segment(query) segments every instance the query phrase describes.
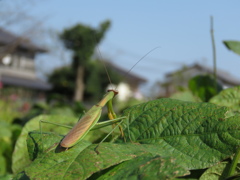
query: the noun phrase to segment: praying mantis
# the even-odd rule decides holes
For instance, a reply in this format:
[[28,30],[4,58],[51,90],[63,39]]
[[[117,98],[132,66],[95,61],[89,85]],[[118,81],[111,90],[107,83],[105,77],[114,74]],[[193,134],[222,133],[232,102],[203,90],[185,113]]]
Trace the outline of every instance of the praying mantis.
[[[95,149],[97,153],[98,153],[97,149],[99,145],[100,144],[114,131],[116,127],[119,127],[122,137],[124,137],[123,131],[121,125],[124,119],[127,119],[127,117],[123,117],[117,118],[117,117],[113,109],[112,103],[112,99],[118,94],[118,90],[108,90],[108,91],[104,96],[100,102],[99,102],[86,112],[86,113],[69,132],[61,141],[59,144],[62,147],[67,149],[72,147],[82,140],[88,133],[91,130],[103,127],[111,124],[115,124],[118,123],[108,135],[97,145]],[[110,120],[98,123],[98,121],[100,118],[102,112],[102,108],[106,105],[107,105],[108,111],[108,116]],[[137,63],[138,63],[145,57],[150,53],[160,47],[156,47],[143,56],[127,73],[129,73]],[[108,77],[110,81],[110,79],[105,64],[104,66]],[[40,128],[41,134],[42,136],[41,123],[42,122],[46,122],[42,120],[40,123]],[[47,122],[50,123],[50,124],[59,124]]]
[[[114,90],[108,90],[107,95],[106,93],[102,100],[91,108],[79,121],[61,141],[60,144],[61,147],[68,148],[73,146],[83,139],[86,135],[97,123],[101,115],[102,109],[107,103],[108,109],[108,117],[115,122],[124,118],[118,118],[117,120],[117,117],[113,110],[112,105],[112,100],[114,97],[114,96],[118,94],[118,92]],[[121,133],[123,133],[122,131],[121,129]],[[107,123],[109,123],[108,120]],[[101,123],[102,125],[104,124],[102,123]],[[105,136],[104,140],[106,138]]]
[[[114,90],[108,90],[108,91],[104,96],[101,101],[88,110],[85,114],[61,141],[59,144],[60,144],[60,146],[67,149],[72,147],[82,140],[88,133],[90,130],[99,128],[112,124],[116,123],[122,120],[127,117],[123,117],[117,118],[112,106],[112,100],[118,93],[118,91]],[[97,123],[101,115],[102,111],[102,109],[107,103],[108,111],[108,116],[110,120],[98,123]],[[113,130],[100,142],[96,148],[95,148],[97,153],[97,148],[111,133],[118,126],[120,130],[123,137],[124,136],[123,131],[120,125],[122,123],[120,122],[117,126],[113,128]],[[40,125],[40,130],[42,135],[41,125],[41,121],[46,123],[46,121],[41,120]],[[51,124],[60,125],[59,124],[47,122]]]

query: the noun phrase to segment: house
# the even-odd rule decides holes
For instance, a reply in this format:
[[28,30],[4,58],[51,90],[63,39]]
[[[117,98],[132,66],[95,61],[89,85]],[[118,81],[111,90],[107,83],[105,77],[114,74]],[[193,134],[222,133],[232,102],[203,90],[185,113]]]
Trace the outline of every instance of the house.
[[116,72],[123,77],[124,77],[125,83],[129,84],[132,91],[134,91],[138,90],[139,86],[142,84],[147,82],[147,80],[124,69],[123,69],[109,61],[104,61],[104,62],[108,68],[109,68]]
[[123,77],[123,82],[122,82],[118,85],[118,89],[120,93],[121,92],[118,96],[119,100],[120,100],[124,101],[130,99],[128,98],[133,97],[140,100],[143,99],[143,96],[139,89],[140,85],[147,82],[147,80],[139,76],[121,68],[118,66],[108,61],[104,61],[104,62],[108,68],[114,71]]
[[[161,84],[161,85],[164,90],[165,91],[161,93],[161,96],[169,96],[178,90],[179,87],[188,87],[188,81],[192,78],[197,75],[204,75],[208,74],[212,75],[214,73],[213,72],[212,68],[207,67],[197,63],[190,66],[186,66],[176,71],[168,73],[165,76],[165,82]],[[226,72],[221,70],[217,70],[217,78],[218,82],[222,85],[224,89],[235,86],[240,85],[240,80],[236,79],[236,78],[231,76],[230,74]]]
[[[51,89],[51,85],[39,79],[36,74],[34,58],[39,53],[43,53],[47,52],[47,50],[38,46],[34,44],[29,40],[25,38],[17,36],[13,34],[2,29],[0,29],[0,88],[2,92],[7,88],[11,88],[11,91],[15,91],[15,93],[21,89],[21,92],[25,91],[32,92],[36,93],[41,93],[50,89]],[[21,94],[22,95],[25,93]]]

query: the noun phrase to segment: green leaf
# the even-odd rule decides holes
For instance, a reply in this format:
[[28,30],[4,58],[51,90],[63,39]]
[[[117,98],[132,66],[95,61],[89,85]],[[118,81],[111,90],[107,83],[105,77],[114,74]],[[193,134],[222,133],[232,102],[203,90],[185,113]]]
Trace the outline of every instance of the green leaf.
[[[33,132],[29,134],[28,141],[29,154],[34,160],[29,167],[24,168],[25,175],[31,179],[45,179],[85,179],[91,176],[93,173],[98,172],[125,161],[134,159],[142,156],[144,158],[136,159],[135,166],[138,167],[145,164],[145,168],[142,168],[142,172],[146,172],[147,176],[152,171],[158,175],[162,169],[168,174],[174,176],[186,174],[187,171],[173,163],[172,167],[179,173],[172,170],[165,170],[170,167],[170,161],[174,162],[173,158],[167,160],[157,157],[153,157],[156,155],[149,154],[155,152],[152,145],[143,145],[128,143],[123,144],[103,143],[97,149],[98,153],[95,151],[96,145],[92,145],[88,142],[82,141],[73,147],[67,150],[56,145],[63,137],[51,134],[47,134],[43,137],[44,145],[43,152],[40,147],[41,145],[41,138],[40,133]],[[162,168],[158,169],[160,165]],[[162,161],[162,164],[158,163]]]
[[[190,79],[188,84],[189,88],[195,96],[199,97],[202,101],[206,102],[209,101],[210,98],[217,94],[222,90],[222,86],[214,80],[211,76],[207,75],[200,75],[196,76],[191,79]],[[216,85],[214,84],[217,83]]]
[[6,173],[6,161],[5,157],[1,154],[0,155],[0,176],[7,174]]
[[223,41],[223,42],[228,49],[239,55],[240,55],[240,41]]
[[[223,180],[227,178],[226,175],[227,177],[227,172],[230,166],[230,163],[226,161],[222,162],[212,167],[211,167],[204,172],[204,173],[200,178],[200,180]],[[240,171],[238,170],[236,170],[235,174],[240,173]]]
[[10,123],[16,118],[17,118],[21,117],[21,113],[15,109],[19,109],[19,105],[13,101],[6,101],[0,100],[0,107],[1,111],[0,116],[0,121],[4,121]]
[[10,139],[12,135],[11,128],[11,124],[7,122],[4,121],[0,121],[0,138],[6,140],[6,141],[10,141]]
[[62,115],[66,116],[75,117],[75,114],[73,110],[69,107],[56,107],[52,109],[51,110],[49,113],[49,114],[56,115]]
[[211,98],[209,102],[222,106],[225,106],[230,108],[234,110],[235,111],[239,111],[240,113],[240,86],[236,86],[236,87],[226,89],[221,92],[217,95],[212,98]]
[[[27,165],[31,163],[30,159],[29,159],[26,141],[27,136],[29,131],[38,130],[39,130],[39,121],[42,120],[63,124],[74,125],[77,121],[78,120],[74,117],[53,115],[41,115],[34,118],[27,123],[26,124],[23,129],[18,139],[14,148],[14,150],[12,158],[12,169],[14,174],[15,174],[23,170]],[[55,132],[60,134],[64,134],[68,132],[70,130],[69,129],[44,123],[42,123],[42,130],[46,132]]]
[[157,179],[155,180],[162,179],[171,179],[178,176],[182,176],[188,174],[189,172],[185,169],[175,163],[175,160],[172,158],[163,158],[159,156],[152,157],[154,156],[149,154],[150,155],[146,155],[135,158],[124,162],[117,166],[116,166],[106,173],[99,178],[97,180],[114,179],[150,179],[152,180]]
[[127,141],[138,142],[142,144],[155,144],[154,148],[160,156],[168,156],[175,157],[177,162],[184,167],[191,169],[201,169],[212,165],[232,155],[240,144],[240,119],[239,115],[228,118],[224,117],[228,110],[226,107],[220,107],[210,103],[201,103],[187,102],[170,99],[160,99],[134,106],[124,111],[123,115],[127,117],[128,121],[124,121],[123,125],[125,137]]
[[2,176],[0,176],[0,178],[2,180],[12,180],[12,174],[6,174]]
[[21,131],[21,127],[20,126],[15,124],[11,124],[8,122],[0,121],[0,175],[4,175],[7,173],[11,173],[12,158],[13,148],[13,144],[15,144],[16,139]]
[[[227,117],[228,107],[222,107],[209,103],[202,103],[188,102],[170,99],[160,99],[137,105],[125,110],[123,114],[126,118],[123,124],[125,139],[136,143],[118,143],[122,142],[119,138],[117,143],[101,143],[99,147],[95,152],[96,145],[90,143],[85,141],[81,141],[73,147],[66,150],[59,147],[58,144],[63,137],[44,133],[42,142],[39,132],[30,133],[28,137],[28,148],[31,159],[34,160],[29,166],[24,169],[24,173],[17,177],[27,177],[30,179],[85,179],[87,178],[112,176],[112,173],[119,177],[127,178],[131,179],[139,176],[152,174],[157,178],[168,174],[172,177],[175,177],[174,172],[179,171],[181,172],[175,176],[186,174],[185,169],[203,169],[212,166],[229,157],[235,153],[240,144],[240,116],[235,116]],[[167,164],[168,168],[161,164],[158,164],[163,161]],[[169,161],[167,161],[172,159],[173,166],[169,165]],[[164,174],[160,173],[162,169]],[[174,162],[171,157],[174,157]]]
[[181,100],[184,101],[201,102],[201,99],[200,98],[193,95],[191,91],[187,90],[189,91],[185,90],[185,91],[174,93],[173,96],[172,94],[170,98],[175,99]]
[[[29,158],[26,140],[27,137],[29,132],[35,130],[39,130],[39,122],[40,120],[44,120],[49,122],[62,124],[65,125],[73,126],[77,123],[77,119],[74,117],[59,115],[41,115],[34,118],[27,123],[24,127],[16,143],[12,159],[13,163],[12,164],[12,169],[14,173],[15,174],[21,171],[28,165],[32,162]],[[53,132],[55,133],[64,135],[68,133],[69,129],[47,123],[42,123],[42,131],[45,132]],[[97,139],[102,139],[103,135],[107,136],[106,135],[105,129],[107,129],[110,127],[106,127],[104,128],[103,128],[99,131],[93,131],[89,133],[88,134],[85,138],[85,140],[88,140],[93,142],[99,140]]]
[[27,177],[25,173],[22,171],[22,172],[17,174],[17,175],[12,178],[12,180],[30,180],[29,177]]

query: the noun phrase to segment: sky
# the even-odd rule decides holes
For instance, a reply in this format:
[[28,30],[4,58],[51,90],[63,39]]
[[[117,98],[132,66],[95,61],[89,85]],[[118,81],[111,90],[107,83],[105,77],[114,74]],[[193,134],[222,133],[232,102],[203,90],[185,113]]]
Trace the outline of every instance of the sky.
[[[213,67],[213,58],[210,30],[210,16],[214,17],[214,32],[217,55],[217,68],[228,72],[239,79],[240,77],[239,69],[240,65],[240,57],[232,52],[226,49],[222,42],[224,40],[240,40],[240,25],[239,21],[240,15],[240,0],[225,1],[221,0],[205,0],[199,1],[185,0],[179,1],[175,0],[162,1],[156,0],[148,1],[130,0],[112,1],[108,0],[102,1],[96,1],[90,0],[86,1],[80,0],[70,0],[66,1],[55,0],[27,1],[21,0],[28,3],[28,13],[42,21],[41,28],[51,30],[52,32],[59,33],[64,29],[80,23],[96,27],[102,22],[106,20],[111,20],[111,27],[104,39],[99,46],[100,51],[103,57],[107,58],[124,69],[128,70],[142,57],[147,53],[156,47],[160,47],[152,52],[133,68],[131,72],[140,76],[148,80],[152,84],[157,81],[164,81],[164,75],[169,72],[175,71],[185,65],[191,65],[197,62],[206,66]],[[57,67],[70,62],[70,58],[67,54],[62,60],[52,55],[47,54],[38,58],[38,67],[48,72]]]

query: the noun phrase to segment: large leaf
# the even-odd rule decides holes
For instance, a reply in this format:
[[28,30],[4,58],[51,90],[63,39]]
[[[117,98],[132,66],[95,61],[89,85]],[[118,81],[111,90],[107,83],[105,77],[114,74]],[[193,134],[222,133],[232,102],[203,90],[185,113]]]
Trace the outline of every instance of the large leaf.
[[129,141],[138,142],[142,144],[151,144],[158,145],[159,149],[155,147],[161,156],[170,156],[175,157],[177,162],[190,169],[205,168],[226,158],[232,155],[240,144],[240,116],[235,116],[227,118],[225,116],[228,110],[226,107],[221,107],[208,103],[199,103],[187,102],[170,99],[159,99],[150,102],[134,106],[124,111],[124,116],[128,117],[126,121],[123,123],[125,138]]
[[231,50],[237,54],[240,55],[240,41],[223,41],[223,42],[228,49]]
[[220,163],[212,167],[205,171],[201,177],[200,176],[200,180],[216,180],[223,179],[223,178],[222,174],[227,165],[227,162],[223,162],[225,163]]
[[[141,145],[128,143],[124,144],[102,143],[97,150],[95,150],[96,146],[86,141],[82,141],[75,146],[67,150],[57,146],[58,142],[63,138],[52,134],[45,134],[43,138],[44,145],[42,149],[41,137],[39,132],[35,133],[34,132],[29,134],[28,143],[28,147],[30,156],[34,161],[29,167],[25,168],[25,175],[31,179],[79,179],[86,179],[94,173],[128,160],[132,160],[137,157],[144,157],[134,160],[135,168],[140,168],[143,164],[148,165],[148,167],[141,169],[149,174],[152,170],[155,173],[160,173],[159,170],[164,170],[165,172],[162,176],[171,174],[173,178],[178,175],[183,175],[187,173],[185,169],[175,164],[170,165],[175,159],[169,159],[165,160],[159,157],[155,157],[151,153],[152,145]],[[172,170],[165,170],[170,167],[180,172],[175,172]],[[127,165],[122,165],[124,166],[119,168],[121,171],[125,169]],[[153,162],[152,167],[150,167],[150,162]],[[158,169],[159,165],[163,168]],[[162,161],[162,165],[158,163]]]
[[[165,161],[169,158],[174,157],[173,165],[177,163],[177,166],[170,166],[163,176],[169,174],[175,170],[182,172],[176,176],[185,174],[184,169],[202,169],[213,165],[234,154],[240,143],[240,116],[228,116],[228,108],[219,106],[209,103],[199,103],[187,102],[170,99],[160,99],[132,107],[124,111],[125,120],[123,123],[125,138],[128,142],[132,141],[135,143],[125,143],[120,139],[114,143],[102,143],[95,152],[96,145],[83,141],[68,150],[62,150],[57,146],[62,137],[50,134],[44,134],[43,142],[39,133],[31,133],[28,139],[28,147],[31,159],[34,160],[28,167],[24,169],[25,173],[20,176],[27,176],[31,179],[85,179],[91,176],[97,177],[112,176],[111,172],[116,173],[116,177],[131,178],[129,174],[133,173],[133,177],[144,174],[154,174],[154,177],[160,177],[158,170],[165,167],[158,164],[160,168],[156,168],[156,162]],[[142,168],[146,165],[147,169]],[[128,166],[129,171],[126,171]],[[126,170],[125,176],[123,175]]]
[[163,179],[171,179],[178,176],[182,176],[190,173],[185,169],[177,164],[176,164],[174,159],[172,158],[163,158],[159,156],[152,157],[154,156],[150,155],[143,155],[145,156],[140,156],[131,160],[126,161],[115,167],[100,177],[99,180],[112,179],[143,179],[141,180],[148,179],[154,180]]
[[[225,180],[227,177],[227,172],[228,172],[230,167],[230,163],[226,161],[222,162],[206,170],[200,178],[200,180]],[[237,167],[234,174],[236,174],[240,173],[239,167],[238,169]]]
[[[39,121],[42,120],[52,122],[65,124],[72,125],[78,121],[75,117],[52,115],[41,115],[34,118],[27,123],[22,130],[22,131],[18,139],[14,148],[14,150],[12,158],[12,169],[14,173],[17,173],[23,170],[25,166],[26,166],[31,162],[29,159],[27,148],[26,139],[29,131],[38,130],[39,130]],[[43,122],[42,127],[43,131],[48,132],[53,131],[60,134],[64,134],[68,132],[70,130],[68,129],[57,126],[51,125],[44,123]]]
[[[27,137],[29,132],[35,130],[39,130],[39,120],[43,120],[54,123],[58,123],[60,124],[73,126],[77,121],[78,120],[76,117],[59,115],[41,115],[34,118],[27,123],[24,127],[16,143],[12,159],[13,163],[12,164],[12,169],[14,173],[15,174],[23,170],[27,165],[31,163],[31,160],[29,159],[27,147],[26,140]],[[61,134],[64,135],[68,133],[69,129],[47,123],[42,123],[42,131],[45,132],[53,132],[57,134]],[[107,134],[111,128],[109,130],[109,126],[101,129],[101,131],[93,131],[88,134],[85,138],[86,139],[94,142],[101,138],[102,138],[102,136]],[[107,128],[108,132],[105,132]]]
[[225,106],[230,108],[234,110],[235,111],[239,111],[240,113],[240,86],[236,86],[236,87],[226,89],[221,92],[217,95],[212,98],[211,98],[209,102],[222,106]]

